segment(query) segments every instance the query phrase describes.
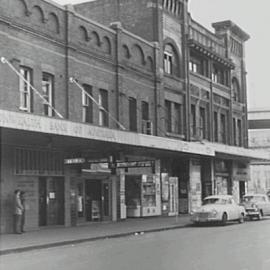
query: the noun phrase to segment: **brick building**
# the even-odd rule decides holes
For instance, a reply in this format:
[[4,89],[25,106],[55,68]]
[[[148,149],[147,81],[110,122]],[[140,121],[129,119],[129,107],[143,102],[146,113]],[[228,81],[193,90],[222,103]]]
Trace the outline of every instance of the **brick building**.
[[[251,149],[255,149],[259,150],[262,149],[265,151],[270,152],[270,111],[266,109],[252,109],[254,110],[249,110],[248,115],[249,126],[248,130],[249,134],[249,146]],[[262,194],[269,193],[270,196],[270,162],[263,160],[253,160],[250,164],[250,176],[251,180],[248,184],[248,192],[253,193],[264,193]]]
[[187,9],[187,1],[181,0],[154,1],[146,0],[102,0],[75,5],[61,6],[49,0],[0,0],[0,52],[1,56],[0,73],[1,183],[1,233],[12,231],[13,215],[13,191],[19,187],[26,192],[26,229],[35,229],[42,226],[59,225],[70,226],[87,222],[109,220],[115,221],[129,217],[140,217],[156,215],[173,215],[190,212],[201,204],[202,198],[209,194],[233,194],[237,200],[246,190],[249,161],[255,159],[270,158],[267,154],[247,149],[246,76],[244,45],[249,37],[243,30],[230,21],[214,23],[215,33],[211,32],[192,19]]

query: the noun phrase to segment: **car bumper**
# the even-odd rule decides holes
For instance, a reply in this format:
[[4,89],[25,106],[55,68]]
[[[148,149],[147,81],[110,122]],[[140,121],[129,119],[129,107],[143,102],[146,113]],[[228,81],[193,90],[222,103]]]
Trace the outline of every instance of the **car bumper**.
[[221,218],[217,216],[218,217],[209,217],[211,216],[207,217],[193,216],[192,215],[191,220],[194,223],[203,223],[214,222],[218,222],[222,220]]
[[246,209],[246,216],[250,217],[257,216],[260,214],[259,210],[255,209]]

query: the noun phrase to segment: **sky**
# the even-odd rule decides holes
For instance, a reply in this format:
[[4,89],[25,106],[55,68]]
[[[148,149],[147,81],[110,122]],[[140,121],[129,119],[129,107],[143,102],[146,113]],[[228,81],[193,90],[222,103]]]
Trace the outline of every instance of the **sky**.
[[[226,20],[231,20],[251,36],[250,40],[247,41],[245,50],[246,56],[247,81],[248,95],[248,105],[249,109],[262,108],[266,108],[270,109],[270,88],[268,85],[268,79],[270,68],[270,31],[268,27],[270,14],[270,0],[260,0],[256,1],[250,0],[189,0],[189,10],[193,19],[197,21],[204,26],[213,31],[211,24],[214,22]],[[87,2],[87,0],[52,0],[60,4]]]

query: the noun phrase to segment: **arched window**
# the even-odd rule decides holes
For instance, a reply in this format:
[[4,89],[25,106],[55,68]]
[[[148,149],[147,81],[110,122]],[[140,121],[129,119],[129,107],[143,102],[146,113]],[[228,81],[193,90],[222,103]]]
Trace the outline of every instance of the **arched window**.
[[144,65],[145,62],[143,50],[142,50],[141,46],[140,46],[136,44],[132,47],[132,52],[133,60],[136,64],[140,65]]
[[79,29],[79,40],[82,41],[88,41],[88,33],[85,27],[84,26],[80,26]]
[[48,17],[48,23],[49,29],[55,33],[58,33],[59,35],[60,31],[60,25],[59,20],[56,14],[54,13],[50,13]]
[[32,17],[34,22],[38,24],[43,23],[44,21],[44,14],[42,9],[38,6],[34,6],[32,9]]
[[166,44],[164,50],[164,72],[175,76],[179,76],[179,63],[178,56],[174,47],[170,44]]
[[241,98],[240,87],[237,79],[235,78],[233,78],[232,81],[232,88],[233,100],[237,102],[241,102]]

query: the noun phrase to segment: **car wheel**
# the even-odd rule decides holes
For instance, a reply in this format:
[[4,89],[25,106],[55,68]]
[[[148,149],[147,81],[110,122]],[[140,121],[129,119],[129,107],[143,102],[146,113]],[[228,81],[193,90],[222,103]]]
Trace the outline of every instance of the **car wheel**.
[[238,221],[240,224],[243,223],[244,223],[244,214],[242,212],[241,215]]
[[261,220],[263,215],[261,210],[260,209],[258,216],[257,214],[257,219],[260,220]]
[[221,223],[224,227],[227,223],[228,218],[227,213],[223,213],[222,218],[222,219]]

